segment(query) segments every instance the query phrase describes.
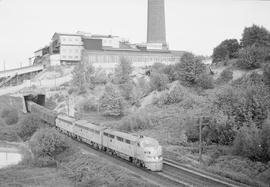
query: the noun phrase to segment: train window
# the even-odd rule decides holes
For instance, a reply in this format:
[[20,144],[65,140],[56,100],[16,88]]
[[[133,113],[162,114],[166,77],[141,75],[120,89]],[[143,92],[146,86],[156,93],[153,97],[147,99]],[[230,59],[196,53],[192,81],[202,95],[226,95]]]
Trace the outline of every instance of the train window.
[[119,137],[117,137],[118,142],[119,141],[122,141],[123,143],[123,138]]
[[138,143],[137,142],[137,146],[140,147],[140,144]]
[[112,135],[109,134],[109,135],[110,138],[114,138],[116,136]]
[[104,133],[104,136],[108,136],[108,134],[106,133]]
[[125,139],[125,143],[130,144],[130,140]]

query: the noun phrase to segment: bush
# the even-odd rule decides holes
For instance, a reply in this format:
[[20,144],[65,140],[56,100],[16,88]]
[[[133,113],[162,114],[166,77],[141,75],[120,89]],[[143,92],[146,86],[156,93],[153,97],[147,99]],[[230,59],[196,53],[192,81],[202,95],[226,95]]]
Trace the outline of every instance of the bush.
[[100,99],[100,110],[104,116],[113,116],[115,117],[123,115],[124,109],[124,100],[116,86],[115,86],[112,84],[108,84],[107,86],[106,84],[105,90],[103,95]]
[[29,114],[28,113],[20,122],[18,130],[18,135],[25,141],[29,139],[36,131],[38,129],[42,127],[46,127],[46,124],[43,122],[41,120],[37,115]]
[[247,157],[253,160],[261,160],[263,156],[263,149],[261,145],[262,143],[260,135],[261,136],[260,130],[256,127],[256,124],[248,123],[250,124],[245,124],[244,126],[240,128],[234,141],[233,149],[233,153],[237,155],[239,155]]
[[88,112],[92,112],[90,111],[94,112],[98,110],[98,104],[95,98],[91,98],[89,99],[83,100],[79,105],[80,110],[86,112],[86,113]]
[[222,111],[229,118],[230,118],[232,123],[234,123],[234,127],[238,129],[245,123],[252,122],[256,123],[258,127],[261,127],[262,123],[267,117],[267,112],[270,107],[270,98],[269,89],[263,84],[258,84],[254,85],[245,85],[245,87],[226,87],[219,92],[216,96],[216,100],[214,101],[214,105],[216,105],[218,110]]
[[154,104],[158,105],[160,108],[162,105],[166,105],[178,103],[182,101],[184,97],[184,93],[179,84],[178,84],[170,91],[165,91],[164,94],[163,92],[159,98],[153,98],[155,99],[151,102]]
[[239,45],[238,41],[235,39],[228,39],[223,41],[215,48],[214,48],[212,56],[213,60],[213,63],[216,63],[220,61],[226,60],[237,57],[237,53],[240,46]]
[[195,56],[191,53],[186,53],[181,57],[181,61],[175,65],[175,70],[176,78],[186,85],[189,86],[195,85],[197,83],[196,81],[201,74],[205,73],[206,69],[204,64],[203,64],[201,59],[199,57]]
[[168,64],[170,65],[166,65],[163,70],[163,73],[166,74],[169,80],[169,82],[173,82],[173,81],[177,80],[175,70],[175,65],[173,64]]
[[224,69],[221,73],[217,80],[216,81],[217,84],[223,84],[227,83],[231,80],[233,79],[233,74],[232,70],[228,69]]
[[46,161],[55,159],[55,157],[66,150],[71,147],[71,144],[64,135],[60,134],[57,130],[49,128],[43,128],[45,129],[41,129],[36,132],[35,133],[30,140],[30,144],[31,150],[34,155],[37,159],[45,160]]
[[261,67],[261,64],[264,63],[265,59],[267,55],[268,51],[265,47],[257,47],[254,45],[241,49],[239,52],[239,58],[237,62],[237,66],[244,69],[255,69]]
[[168,78],[165,74],[153,72],[152,74],[151,72],[150,81],[150,86],[152,91],[155,90],[161,91],[166,89],[167,87],[168,82],[169,82]]
[[7,125],[12,125],[17,123],[19,118],[18,113],[19,112],[15,109],[11,109],[11,108],[9,109],[4,109],[1,114],[1,116],[4,120]]
[[214,87],[213,79],[212,76],[205,74],[207,73],[202,73],[204,74],[199,75],[198,79],[196,80],[197,86],[198,86],[204,89],[213,89]]
[[153,126],[152,122],[151,117],[144,113],[136,113],[125,117],[121,120],[119,128],[120,130],[129,132],[141,130],[147,129],[152,126]]
[[94,83],[97,84],[106,84],[108,81],[108,77],[106,73],[103,69],[98,69],[94,75]]

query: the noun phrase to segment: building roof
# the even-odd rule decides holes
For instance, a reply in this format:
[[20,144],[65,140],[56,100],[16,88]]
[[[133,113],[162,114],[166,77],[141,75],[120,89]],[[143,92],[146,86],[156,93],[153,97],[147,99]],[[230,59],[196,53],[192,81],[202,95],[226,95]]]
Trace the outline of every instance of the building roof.
[[40,51],[44,49],[45,48],[49,48],[49,46],[48,45],[44,46],[44,47],[39,49],[33,52],[35,53]]
[[119,36],[108,35],[94,34],[90,36],[93,38],[115,38]]
[[57,35],[71,36],[82,36],[82,34],[77,34],[69,33],[65,33],[55,32],[52,37],[53,38]]

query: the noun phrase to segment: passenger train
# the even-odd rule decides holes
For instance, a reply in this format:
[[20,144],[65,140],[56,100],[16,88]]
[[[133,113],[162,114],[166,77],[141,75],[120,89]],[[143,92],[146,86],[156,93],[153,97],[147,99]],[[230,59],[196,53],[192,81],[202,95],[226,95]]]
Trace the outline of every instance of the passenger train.
[[36,114],[43,120],[50,125],[54,127],[63,133],[73,138],[86,143],[97,149],[107,152],[111,154],[125,159],[139,166],[144,167],[152,171],[161,171],[163,163],[162,151],[162,147],[159,145],[158,141],[152,138],[143,136],[137,136],[127,133],[122,132],[101,126],[91,123],[85,120],[77,120],[73,117],[62,114],[58,114],[54,111],[48,109],[30,100],[24,100],[24,111]]

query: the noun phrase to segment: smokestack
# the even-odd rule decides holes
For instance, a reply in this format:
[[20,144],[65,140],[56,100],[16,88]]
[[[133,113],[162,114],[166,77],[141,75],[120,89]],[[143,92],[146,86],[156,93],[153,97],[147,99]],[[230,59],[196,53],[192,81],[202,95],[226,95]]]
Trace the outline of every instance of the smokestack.
[[165,47],[166,45],[166,38],[165,19],[165,15],[164,0],[148,0],[148,10],[147,37],[147,43],[162,43]]

